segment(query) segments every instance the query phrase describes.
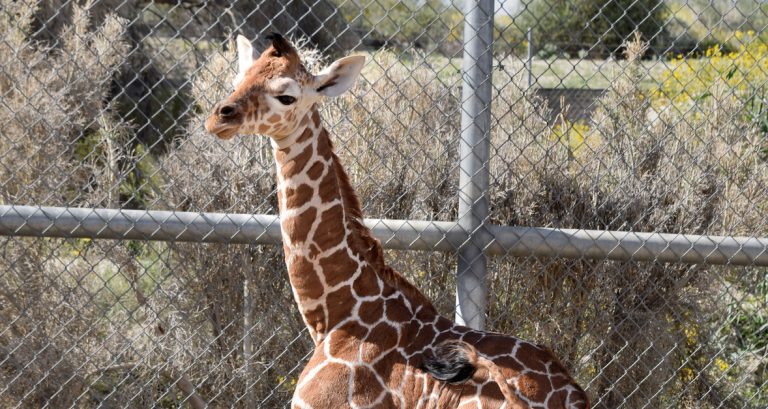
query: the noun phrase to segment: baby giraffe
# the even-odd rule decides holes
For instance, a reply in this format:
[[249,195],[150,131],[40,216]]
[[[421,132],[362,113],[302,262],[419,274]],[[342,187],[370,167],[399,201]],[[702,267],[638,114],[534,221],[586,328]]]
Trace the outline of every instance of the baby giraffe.
[[330,136],[320,120],[317,105],[323,97],[336,97],[352,87],[363,66],[364,56],[351,56],[339,59],[314,76],[305,69],[294,46],[278,34],[267,36],[272,45],[258,56],[250,42],[240,35],[237,40],[239,69],[232,94],[217,104],[205,124],[207,131],[225,140],[236,134],[261,134],[270,136],[276,162],[280,221],[287,269],[294,296],[316,348],[298,380],[292,402],[292,408],[338,409],[347,408],[502,408],[589,409],[588,397],[549,349],[509,336],[472,330],[439,315],[426,296],[385,263],[381,245],[364,225],[360,202],[333,148]]

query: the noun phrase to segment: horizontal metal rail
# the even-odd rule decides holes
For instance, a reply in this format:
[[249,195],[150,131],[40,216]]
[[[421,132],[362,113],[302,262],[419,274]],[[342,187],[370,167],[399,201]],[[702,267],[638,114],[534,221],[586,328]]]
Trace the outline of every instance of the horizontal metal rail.
[[[126,239],[189,242],[208,242],[275,245],[281,242],[278,216],[264,215],[79,208],[0,205],[0,235],[67,238]],[[489,255],[501,255],[553,257],[648,261],[694,264],[716,264],[768,266],[768,238],[676,234],[521,227],[489,225],[484,250]],[[368,219],[364,222],[387,249],[455,252],[467,243],[469,235],[455,222]]]

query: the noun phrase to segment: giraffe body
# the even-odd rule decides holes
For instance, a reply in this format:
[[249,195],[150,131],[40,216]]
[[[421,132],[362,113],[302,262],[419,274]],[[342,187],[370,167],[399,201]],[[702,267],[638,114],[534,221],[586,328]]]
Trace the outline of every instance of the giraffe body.
[[272,45],[257,58],[248,39],[238,38],[239,73],[235,80],[235,92],[216,106],[205,127],[218,136],[226,139],[237,133],[262,133],[272,137],[277,172],[279,209],[287,269],[297,305],[315,343],[315,350],[298,381],[292,403],[293,408],[461,408],[468,409],[505,408],[588,409],[587,396],[548,349],[505,335],[471,330],[440,316],[426,297],[385,263],[381,246],[364,225],[360,203],[323,127],[316,105],[321,96],[337,96],[352,86],[364,63],[363,57],[346,57],[337,61],[317,75],[307,73],[291,44],[278,35],[271,36]]

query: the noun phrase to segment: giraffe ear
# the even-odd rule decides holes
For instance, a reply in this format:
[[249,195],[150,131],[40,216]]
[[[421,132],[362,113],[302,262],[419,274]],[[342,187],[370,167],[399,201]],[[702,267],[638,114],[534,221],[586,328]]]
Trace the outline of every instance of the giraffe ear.
[[365,61],[365,57],[357,55],[353,56],[344,57],[334,62],[329,66],[320,72],[315,78],[315,89],[318,94],[330,97],[334,97],[339,95],[351,88],[354,84],[361,71]]
[[238,35],[236,40],[237,44],[238,68],[238,73],[233,82],[235,87],[241,82],[244,77],[246,72],[253,64],[257,57],[252,43],[245,37],[241,35]]

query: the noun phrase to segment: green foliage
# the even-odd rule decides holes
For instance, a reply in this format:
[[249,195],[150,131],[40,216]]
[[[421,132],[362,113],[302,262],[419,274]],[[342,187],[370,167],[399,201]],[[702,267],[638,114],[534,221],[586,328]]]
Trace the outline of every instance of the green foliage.
[[580,50],[595,47],[592,52],[603,56],[616,53],[633,32],[638,31],[645,39],[656,38],[661,30],[662,24],[661,13],[664,9],[662,0],[618,0],[607,2],[600,0],[572,1],[565,0],[528,0],[521,14],[515,18],[515,25],[523,33],[528,26],[534,29],[534,44],[539,48],[548,43],[554,44],[556,48],[571,55],[576,55]]
[[728,304],[729,325],[724,327],[723,333],[727,336],[734,336],[739,350],[754,351],[758,352],[768,348],[768,276],[765,269],[758,269],[754,271],[748,271],[743,275],[731,277],[729,281],[730,291],[739,295],[737,299],[732,299]]

